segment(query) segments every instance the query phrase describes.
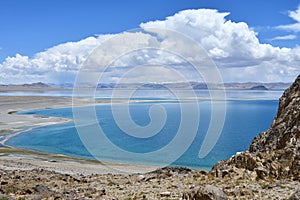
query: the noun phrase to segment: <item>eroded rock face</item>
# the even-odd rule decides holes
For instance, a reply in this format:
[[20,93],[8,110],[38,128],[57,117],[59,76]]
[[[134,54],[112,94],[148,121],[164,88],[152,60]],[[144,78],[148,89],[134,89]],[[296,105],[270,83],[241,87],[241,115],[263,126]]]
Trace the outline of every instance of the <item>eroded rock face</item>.
[[216,176],[221,176],[226,172],[233,171],[243,177],[247,171],[254,172],[250,178],[261,179],[285,179],[300,180],[300,74],[293,84],[285,91],[280,100],[278,111],[276,116],[268,130],[255,137],[248,150],[225,161],[221,161],[214,166],[213,170]]
[[286,90],[280,99],[278,111],[276,116],[271,126],[267,131],[262,133],[255,138],[250,146],[249,151],[252,152],[256,152],[268,150],[275,150],[284,149],[288,147],[292,148],[299,147],[300,129],[300,75],[298,77],[291,87]]

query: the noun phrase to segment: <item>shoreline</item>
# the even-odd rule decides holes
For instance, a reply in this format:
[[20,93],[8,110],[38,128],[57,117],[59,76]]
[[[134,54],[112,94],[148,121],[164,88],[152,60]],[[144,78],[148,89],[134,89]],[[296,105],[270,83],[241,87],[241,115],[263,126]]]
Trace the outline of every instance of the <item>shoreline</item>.
[[31,150],[19,148],[12,147],[0,147],[0,169],[5,170],[20,170],[24,171],[37,170],[41,169],[49,171],[53,171],[57,173],[73,175],[80,174],[86,175],[99,174],[139,174],[156,170],[159,167],[150,166],[146,165],[132,164],[103,161],[80,158],[73,157],[62,154],[54,154]]
[[[21,115],[16,113],[31,110],[63,108],[72,107],[72,98],[60,97],[38,96],[0,96],[0,130],[4,131],[0,134],[1,138],[0,144],[4,146],[0,148],[0,168],[25,170],[29,170],[42,168],[52,170],[60,173],[71,174],[77,173],[88,174],[106,174],[110,173],[115,174],[140,173],[152,171],[158,168],[158,166],[150,166],[146,165],[122,163],[101,161],[78,158],[65,155],[55,154],[13,147],[5,144],[9,139],[34,128],[51,125],[70,122],[73,119],[54,117],[46,117],[35,115],[25,114],[27,115]],[[88,100],[83,98],[79,99],[79,106],[87,106],[91,105]],[[45,162],[54,156],[57,160],[54,162]],[[110,101],[96,101],[97,104],[106,103],[110,103]],[[7,155],[1,154],[2,151],[7,152]],[[6,129],[8,132],[4,133]]]
[[[69,118],[51,117],[53,116],[46,117],[33,114],[18,114],[18,112],[23,112],[33,110],[55,109],[60,108],[69,108],[75,106],[72,101],[73,99],[69,97],[35,96],[0,96],[0,119],[2,120],[8,118],[6,121],[6,124],[0,121],[0,130],[8,130],[12,133],[4,133],[0,134],[0,144],[4,147],[8,148],[19,149],[23,151],[36,152],[44,154],[52,154],[46,152],[19,148],[8,145],[6,143],[8,140],[18,135],[36,128],[45,126],[66,123],[73,120]],[[82,98],[78,98],[75,100],[76,106],[85,106],[107,104],[111,103],[111,100],[98,100]],[[145,100],[140,99],[138,100],[135,99],[130,101],[135,103],[156,102],[174,102],[174,100]],[[140,165],[147,170],[149,166],[154,170],[160,167],[158,166],[152,166],[140,164],[130,163],[118,163],[117,161],[113,164],[122,164],[132,166]],[[126,103],[129,101],[119,99],[112,102],[116,103]],[[76,159],[79,157],[64,155]],[[186,99],[186,102],[194,100],[192,99]],[[226,99],[229,100],[242,100],[240,99]],[[210,99],[200,98],[205,101]],[[207,171],[207,169],[195,169],[198,170],[203,170]],[[102,161],[104,162],[111,163],[110,161]],[[22,119],[22,122],[17,120]],[[16,105],[19,107],[14,107]],[[92,159],[89,160],[93,161]]]

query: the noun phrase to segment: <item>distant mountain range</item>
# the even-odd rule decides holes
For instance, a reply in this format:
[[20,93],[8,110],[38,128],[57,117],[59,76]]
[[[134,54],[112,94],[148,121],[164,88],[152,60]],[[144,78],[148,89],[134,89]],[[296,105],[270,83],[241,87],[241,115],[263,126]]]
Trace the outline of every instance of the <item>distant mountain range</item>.
[[[237,83],[231,82],[233,83],[215,84],[209,84],[197,82],[190,82],[189,84],[185,83],[160,83],[162,84],[154,83],[124,83],[120,84],[110,83],[106,84],[102,83],[98,84],[98,89],[111,89],[115,88],[122,89],[130,89],[135,88],[149,90],[157,90],[169,88],[178,89],[190,89],[191,86],[195,90],[216,89],[239,90],[284,90],[289,87],[292,83],[283,83],[279,82],[275,83],[261,83],[255,82]],[[36,83],[27,84],[23,84],[17,85],[18,84],[0,85],[0,91],[5,89],[17,89],[21,90],[24,89],[44,89],[48,90],[63,89],[73,89],[73,83],[55,84],[48,84],[40,82]]]
[[6,85],[4,84],[0,84],[0,92],[20,91],[31,91],[42,92],[46,91],[61,90],[65,90],[67,89],[63,88],[52,86],[49,85],[41,82],[36,82],[38,83],[22,84],[10,84]]
[[49,85],[41,82],[35,82],[37,83],[23,84],[10,84],[6,85],[4,84],[0,84],[0,87],[50,87]]
[[144,83],[126,84],[122,84],[118,85],[110,83],[111,84],[98,84],[98,88],[110,89],[115,88],[125,89],[129,88],[150,89],[156,89],[154,90],[161,89],[169,88],[180,89],[190,89],[190,87],[191,87],[196,90],[215,89],[219,89],[240,90],[284,90],[289,87],[292,83],[259,83],[255,82],[239,83],[235,83],[213,84],[209,84],[209,86],[205,83],[194,82],[190,82],[190,86],[186,84],[187,83],[165,83],[161,84],[151,83],[142,84]]

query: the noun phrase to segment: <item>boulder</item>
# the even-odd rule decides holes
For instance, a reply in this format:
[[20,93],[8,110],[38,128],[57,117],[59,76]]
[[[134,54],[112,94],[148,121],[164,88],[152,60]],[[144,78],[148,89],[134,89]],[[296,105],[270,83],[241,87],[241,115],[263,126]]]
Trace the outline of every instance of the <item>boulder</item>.
[[299,200],[300,198],[300,190],[298,190],[287,200]]
[[225,194],[223,190],[215,186],[211,185],[206,185],[206,186],[195,189],[188,192],[184,193],[182,199],[189,200],[227,200],[228,198],[226,194]]

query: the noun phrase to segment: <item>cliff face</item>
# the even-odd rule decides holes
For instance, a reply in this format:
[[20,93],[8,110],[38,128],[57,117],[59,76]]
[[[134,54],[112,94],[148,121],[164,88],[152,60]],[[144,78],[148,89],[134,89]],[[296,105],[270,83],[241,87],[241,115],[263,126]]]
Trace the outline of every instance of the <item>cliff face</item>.
[[255,152],[267,150],[272,150],[270,149],[276,150],[290,148],[294,149],[295,147],[299,148],[300,126],[300,75],[298,77],[291,87],[286,90],[280,99],[280,101],[277,115],[274,120],[271,126],[267,131],[262,133],[254,139],[249,149],[250,152]]
[[300,180],[300,74],[293,84],[285,91],[280,100],[278,112],[269,129],[254,138],[248,150],[225,161],[221,161],[214,166],[213,170],[217,176],[233,176],[234,173],[251,178],[262,179],[287,179]]

